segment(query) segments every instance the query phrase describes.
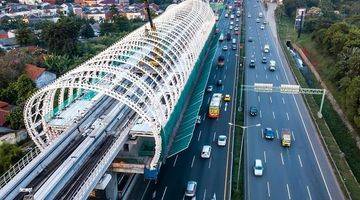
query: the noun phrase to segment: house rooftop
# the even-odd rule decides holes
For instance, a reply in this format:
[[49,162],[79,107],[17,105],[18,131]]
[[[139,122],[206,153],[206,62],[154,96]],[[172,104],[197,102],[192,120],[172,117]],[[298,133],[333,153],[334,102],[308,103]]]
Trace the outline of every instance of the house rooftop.
[[25,68],[25,72],[32,81],[35,81],[45,70],[45,68],[41,68],[31,64],[26,64]]

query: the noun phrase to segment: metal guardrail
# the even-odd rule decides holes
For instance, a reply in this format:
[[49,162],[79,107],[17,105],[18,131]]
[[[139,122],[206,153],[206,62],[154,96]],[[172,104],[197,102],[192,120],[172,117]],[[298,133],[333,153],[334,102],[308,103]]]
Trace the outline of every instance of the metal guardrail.
[[37,156],[41,153],[40,149],[36,147],[34,147],[22,158],[16,163],[10,167],[10,169],[3,174],[0,178],[0,189],[1,189],[9,182],[23,169]]

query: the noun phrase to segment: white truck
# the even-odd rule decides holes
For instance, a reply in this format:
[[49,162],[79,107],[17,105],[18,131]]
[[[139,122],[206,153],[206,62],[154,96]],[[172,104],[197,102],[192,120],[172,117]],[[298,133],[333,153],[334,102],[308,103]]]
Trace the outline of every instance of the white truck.
[[265,53],[269,53],[270,49],[269,45],[267,44],[265,44],[264,47],[264,51]]

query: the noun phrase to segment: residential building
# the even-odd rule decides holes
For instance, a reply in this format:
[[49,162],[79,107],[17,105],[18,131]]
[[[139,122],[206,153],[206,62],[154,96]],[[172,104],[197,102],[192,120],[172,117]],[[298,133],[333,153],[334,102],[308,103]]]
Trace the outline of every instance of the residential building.
[[5,124],[6,118],[9,114],[10,114],[11,110],[10,104],[9,104],[6,102],[0,101],[0,126],[3,126]]
[[47,85],[52,82],[56,79],[56,75],[53,73],[46,71],[46,69],[45,68],[41,68],[31,64],[26,64],[25,68],[25,72],[31,80],[35,82],[37,88],[41,88]]
[[8,38],[8,33],[4,30],[0,30],[0,39],[4,39]]

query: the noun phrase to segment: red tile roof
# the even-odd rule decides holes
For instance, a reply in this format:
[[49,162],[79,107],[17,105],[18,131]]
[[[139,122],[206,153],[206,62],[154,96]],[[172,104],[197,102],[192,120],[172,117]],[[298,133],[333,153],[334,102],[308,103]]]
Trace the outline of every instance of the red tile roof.
[[45,71],[45,68],[41,68],[31,64],[26,64],[25,69],[25,71],[29,78],[34,81]]
[[0,101],[0,126],[3,126],[5,124],[5,120],[6,118],[10,113],[10,105],[6,102]]

